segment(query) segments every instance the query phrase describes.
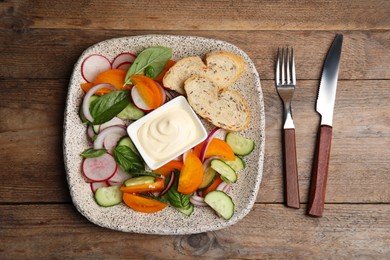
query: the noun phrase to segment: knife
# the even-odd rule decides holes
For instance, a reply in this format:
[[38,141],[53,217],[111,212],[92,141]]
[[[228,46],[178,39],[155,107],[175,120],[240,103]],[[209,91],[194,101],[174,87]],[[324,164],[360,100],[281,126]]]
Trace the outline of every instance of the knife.
[[338,75],[342,46],[343,35],[339,33],[335,38],[329,50],[325,60],[317,99],[316,108],[317,112],[321,115],[321,123],[318,131],[316,151],[315,155],[311,180],[309,201],[308,210],[308,215],[316,217],[322,217],[324,209],[325,195],[330,156],[332,133],[332,124],[337,85]]

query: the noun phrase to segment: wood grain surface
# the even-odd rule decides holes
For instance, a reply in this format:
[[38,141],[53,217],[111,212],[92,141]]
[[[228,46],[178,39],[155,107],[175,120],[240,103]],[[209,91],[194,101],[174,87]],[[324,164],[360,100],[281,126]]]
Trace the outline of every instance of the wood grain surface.
[[[0,259],[79,258],[122,259],[190,259],[199,257],[208,259],[388,259],[390,252],[390,69],[390,0],[320,1],[257,1],[253,0],[233,1],[158,1],[88,1],[6,0],[0,2],[0,194]],[[72,204],[66,179],[62,152],[64,111],[69,80],[74,64],[85,49],[100,41],[112,38],[147,34],[167,34],[200,36],[228,41],[245,51],[253,61],[260,75],[265,104],[266,130],[265,160],[263,178],[253,210],[240,222],[222,230],[192,235],[166,236],[125,233],[98,227],[83,217]],[[306,215],[309,188],[318,126],[321,117],[314,111],[323,61],[336,33],[343,33],[344,41],[335,109],[324,216],[320,218],[312,218]],[[297,76],[297,85],[292,105],[295,127],[301,208],[293,209],[284,206],[283,188],[282,103],[275,89],[274,70],[277,47],[294,46]]]

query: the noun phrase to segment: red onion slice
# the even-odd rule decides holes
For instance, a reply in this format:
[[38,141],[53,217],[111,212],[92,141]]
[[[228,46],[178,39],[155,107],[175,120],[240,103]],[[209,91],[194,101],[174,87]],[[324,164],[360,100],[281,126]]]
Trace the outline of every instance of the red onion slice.
[[194,194],[194,195],[190,197],[190,201],[193,205],[203,207],[208,206],[208,204],[204,202],[204,199],[203,198],[198,196]]
[[164,189],[159,195],[160,196],[162,196],[168,192],[173,185],[175,178],[175,174],[173,173],[170,174],[170,179],[167,185]]
[[200,159],[203,163],[204,161],[206,152],[209,145],[211,141],[221,128],[217,127],[210,132],[203,144],[200,154]]
[[90,112],[89,105],[91,96],[98,90],[104,88],[108,88],[114,90],[115,90],[115,87],[113,85],[109,84],[99,84],[93,87],[85,94],[82,105],[82,111],[84,115],[84,116],[89,122],[93,122],[93,118]]
[[104,142],[105,138],[109,135],[119,135],[123,136],[126,135],[126,131],[123,127],[119,126],[110,126],[112,127],[108,127],[101,131],[97,136],[93,144],[93,148],[96,149],[100,149],[104,147]]

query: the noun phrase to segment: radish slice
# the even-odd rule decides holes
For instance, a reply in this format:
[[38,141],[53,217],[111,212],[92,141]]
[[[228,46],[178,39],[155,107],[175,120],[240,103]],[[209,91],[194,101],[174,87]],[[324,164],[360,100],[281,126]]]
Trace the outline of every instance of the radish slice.
[[99,132],[103,130],[108,127],[113,126],[120,126],[125,127],[126,125],[124,121],[120,118],[119,117],[115,117],[110,120],[111,121],[106,122],[101,125],[100,124]]
[[109,60],[104,56],[99,54],[93,54],[84,59],[84,60],[81,65],[81,74],[84,79],[88,82],[93,82],[96,77],[96,76],[105,71],[111,69],[111,64]]
[[116,171],[115,174],[107,181],[111,184],[115,183],[117,186],[118,184],[122,185],[124,181],[132,177],[127,173],[119,166],[118,166]]
[[106,137],[113,134],[114,135],[119,135],[123,136],[126,135],[126,131],[123,127],[119,126],[110,126],[101,131],[97,136],[93,144],[94,149],[100,149],[104,147],[104,141]]
[[131,95],[134,105],[141,110],[145,112],[149,112],[153,109],[146,104],[143,99],[139,93],[139,92],[136,85],[132,87],[131,91]]
[[117,66],[117,69],[119,69],[127,71],[131,65],[133,63],[129,62],[124,62],[120,64]]
[[96,192],[97,189],[102,187],[106,187],[109,186],[107,182],[103,181],[104,182],[91,182],[90,185],[92,192]]
[[90,89],[85,95],[83,99],[82,107],[82,111],[84,115],[84,116],[88,121],[93,122],[93,118],[90,112],[89,105],[91,96],[98,90],[104,88],[108,88],[114,90],[115,90],[115,87],[113,85],[109,84],[98,84]]
[[203,145],[200,154],[200,159],[203,163],[205,159],[205,155],[208,147],[211,141],[221,128],[217,127],[210,132]]
[[123,136],[122,134],[114,133],[109,135],[108,135],[104,138],[103,145],[106,150],[110,153],[112,154],[113,151],[115,147],[118,142],[122,137]]
[[112,68],[116,69],[120,69],[118,68],[125,63],[129,63],[129,64],[133,63],[136,57],[136,55],[132,53],[126,52],[125,52],[116,56],[113,60],[112,64]]
[[114,159],[110,154],[106,153],[101,156],[92,158],[86,158],[84,159],[82,167],[84,176],[88,179],[94,182],[100,182],[105,181],[109,179],[114,175],[117,168],[117,165]]

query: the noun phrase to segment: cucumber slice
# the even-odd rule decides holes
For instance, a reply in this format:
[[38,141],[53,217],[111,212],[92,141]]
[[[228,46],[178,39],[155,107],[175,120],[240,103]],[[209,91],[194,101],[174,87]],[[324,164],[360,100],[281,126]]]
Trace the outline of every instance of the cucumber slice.
[[134,144],[130,138],[131,137],[125,136],[123,137],[118,141],[117,146],[122,145],[129,147],[131,150],[140,156],[140,155],[137,149]]
[[228,220],[233,216],[235,208],[235,205],[231,197],[226,194],[225,192],[217,190],[209,192],[206,196],[205,195],[204,201],[212,208],[221,216],[226,220]]
[[238,155],[244,156],[249,154],[253,151],[255,146],[255,142],[252,140],[244,137],[236,133],[229,132],[226,136],[225,140],[231,147],[234,153]]
[[177,210],[187,216],[189,216],[193,213],[194,209],[194,205],[193,204],[189,204],[189,206],[185,208],[174,208]]
[[127,120],[137,120],[145,115],[145,113],[141,110],[136,107],[133,103],[129,103],[117,116],[120,118]]
[[120,191],[120,187],[118,186],[110,186],[108,187],[102,187],[97,189],[95,193],[95,199],[98,204],[99,205],[105,207],[110,207],[119,204],[122,200],[122,191]]
[[218,159],[215,159],[211,161],[211,168],[212,168],[219,173],[224,180],[225,181],[229,183],[233,183],[237,181],[237,175],[233,168],[231,167],[223,161]]
[[198,189],[201,190],[208,188],[213,182],[216,178],[218,174],[217,173],[213,168],[209,167],[204,171],[204,173],[203,178],[201,183]]
[[245,163],[243,159],[238,156],[235,156],[235,160],[233,161],[223,161],[227,164],[233,169],[236,173],[245,168]]
[[140,177],[136,177],[128,179],[124,182],[124,184],[126,187],[139,185],[144,184],[149,184],[154,183],[156,182],[156,178],[152,176],[138,176]]

